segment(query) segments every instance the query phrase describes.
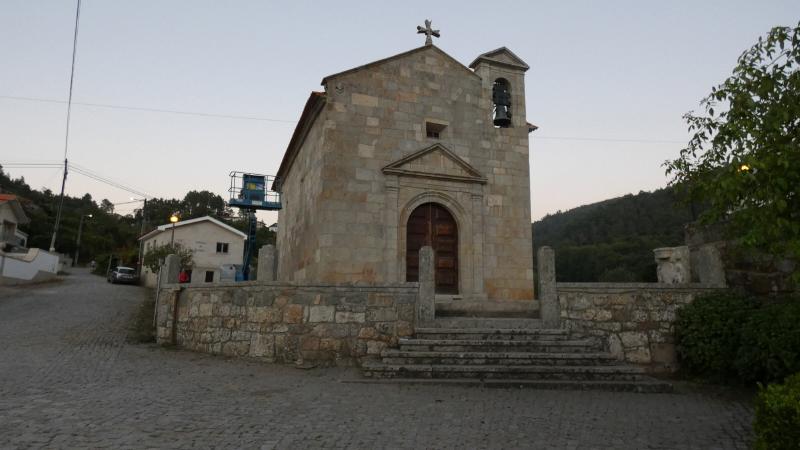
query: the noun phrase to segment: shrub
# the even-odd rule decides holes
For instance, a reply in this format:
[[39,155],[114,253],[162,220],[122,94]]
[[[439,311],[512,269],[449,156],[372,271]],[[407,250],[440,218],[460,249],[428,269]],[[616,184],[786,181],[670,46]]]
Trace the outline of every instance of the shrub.
[[796,449],[800,448],[800,372],[786,379],[785,384],[772,384],[765,388],[761,387],[756,400],[755,411],[754,431],[756,437],[755,448],[769,450]]
[[779,381],[792,374],[800,371],[800,299],[786,299],[782,301],[763,303],[761,307],[753,312],[741,328],[740,346],[734,365],[742,381],[749,382],[759,381],[766,382]]
[[714,380],[722,380],[730,378],[736,374],[734,364],[740,344],[740,328],[751,312],[756,308],[757,304],[754,300],[730,293],[716,293],[697,298],[694,302],[678,310],[675,324],[676,348],[682,367],[687,373]]

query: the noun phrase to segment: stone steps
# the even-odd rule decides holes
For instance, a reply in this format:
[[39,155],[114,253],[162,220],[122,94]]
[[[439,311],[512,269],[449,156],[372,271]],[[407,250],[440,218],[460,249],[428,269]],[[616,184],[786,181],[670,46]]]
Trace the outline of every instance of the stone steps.
[[547,352],[560,353],[574,353],[578,352],[589,353],[601,351],[603,347],[595,340],[586,339],[572,340],[546,340],[536,339],[514,340],[492,340],[478,339],[474,340],[464,339],[399,339],[399,349],[405,351],[427,351],[450,352],[507,352],[511,351],[520,352],[534,352],[543,353]]
[[546,340],[564,340],[570,337],[568,330],[558,329],[536,329],[514,328],[505,329],[497,328],[416,328],[416,335],[419,339],[440,340],[453,340],[457,339],[476,340],[529,340],[533,339]]
[[436,318],[455,317],[503,318],[532,319],[538,318],[540,306],[538,301],[456,301],[436,303]]
[[562,329],[544,329],[539,319],[523,318],[473,317],[440,317],[416,329],[414,338],[400,338],[396,348],[383,350],[380,360],[369,360],[362,363],[363,374],[371,380],[382,380],[386,382],[464,385],[492,387],[515,387],[578,389],[596,389],[637,392],[670,392],[671,384],[648,378],[643,368],[622,363],[605,350],[604,343],[597,339]]
[[391,365],[405,365],[412,364],[431,365],[435,364],[448,365],[511,365],[515,366],[528,365],[545,365],[549,366],[564,365],[612,365],[618,362],[612,355],[603,352],[585,353],[544,353],[522,352],[453,352],[419,351],[385,350],[382,354],[382,362]]
[[490,388],[521,389],[551,389],[574,390],[598,390],[618,392],[657,393],[667,393],[672,392],[672,386],[668,383],[656,380],[649,380],[645,379],[634,382],[609,380],[528,380],[506,379],[432,378],[365,378],[361,379],[344,381],[351,383],[431,385],[438,386],[456,386]]
[[638,381],[646,379],[643,368],[625,365],[581,366],[521,365],[455,365],[433,364],[388,364],[384,362],[377,364],[365,364],[362,368],[366,376],[378,376],[384,378],[402,377],[421,378],[466,378],[489,379],[540,380]]
[[446,317],[444,318],[438,318],[430,322],[421,324],[422,328],[474,329],[478,328],[483,329],[524,329],[526,330],[542,328],[542,320],[534,318],[492,318],[470,317]]

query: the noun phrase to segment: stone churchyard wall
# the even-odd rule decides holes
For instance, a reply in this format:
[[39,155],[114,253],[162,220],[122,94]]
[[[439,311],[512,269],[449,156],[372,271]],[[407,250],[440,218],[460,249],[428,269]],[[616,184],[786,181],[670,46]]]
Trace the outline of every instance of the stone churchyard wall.
[[719,288],[712,285],[699,284],[627,283],[557,283],[556,287],[562,327],[607,339],[608,350],[621,360],[643,366],[654,372],[671,372],[677,369],[674,334],[674,325],[677,309],[691,302],[699,295]]
[[188,349],[214,354],[252,357],[274,362],[331,365],[351,365],[367,355],[378,355],[387,345],[396,344],[399,337],[413,335],[415,311],[419,288],[417,283],[375,286],[294,284],[270,282],[240,282],[236,283],[220,283],[199,287],[181,287],[176,284],[165,285],[160,291],[157,313],[157,342],[164,344],[172,343]]

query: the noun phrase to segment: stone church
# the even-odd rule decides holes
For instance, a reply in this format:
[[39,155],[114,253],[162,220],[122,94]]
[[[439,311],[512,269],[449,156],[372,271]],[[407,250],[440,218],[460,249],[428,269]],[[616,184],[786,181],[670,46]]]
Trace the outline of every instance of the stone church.
[[530,198],[529,133],[537,128],[526,121],[524,76],[529,66],[505,46],[480,55],[466,67],[430,42],[430,34],[438,35],[428,27],[426,44],[421,47],[322,78],[323,92],[311,92],[281,163],[273,188],[282,194],[283,209],[279,212],[278,247],[278,280],[311,283],[394,283],[418,280],[418,251],[424,244],[434,247],[436,294],[472,301],[534,300]]

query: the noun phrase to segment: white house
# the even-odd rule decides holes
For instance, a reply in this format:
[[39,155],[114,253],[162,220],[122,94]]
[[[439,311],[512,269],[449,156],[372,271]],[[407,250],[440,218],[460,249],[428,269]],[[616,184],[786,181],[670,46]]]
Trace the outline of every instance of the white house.
[[16,196],[11,194],[0,194],[0,246],[4,247],[8,244],[25,247],[28,235],[18,230],[18,225],[23,225],[29,223],[30,221]]
[[272,232],[277,233],[278,229],[278,222],[274,223],[268,227],[268,230]]
[[[143,246],[144,254],[159,246],[169,245],[172,241],[193,252],[193,264],[189,271],[192,284],[216,282],[228,278],[233,279],[234,271],[232,266],[242,264],[244,247],[247,238],[246,234],[212,217],[206,216],[175,223],[161,225],[152,231],[139,238]],[[142,267],[142,276],[146,286],[154,287],[157,282],[157,274],[152,272],[148,267]]]
[[0,285],[11,285],[32,283],[45,281],[55,278],[59,269],[59,256],[39,249],[27,249],[27,234],[19,230],[18,226],[26,224],[30,222],[17,197],[11,194],[0,194]]

